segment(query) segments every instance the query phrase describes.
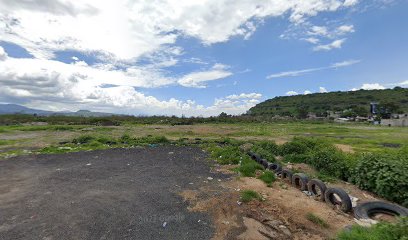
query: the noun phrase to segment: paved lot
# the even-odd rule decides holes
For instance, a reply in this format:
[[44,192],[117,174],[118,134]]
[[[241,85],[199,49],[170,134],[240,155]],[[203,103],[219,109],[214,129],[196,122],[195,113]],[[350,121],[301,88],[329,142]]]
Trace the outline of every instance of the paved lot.
[[199,148],[166,146],[153,148],[117,149],[56,155],[39,155],[19,157],[0,161],[0,239],[40,239],[45,240],[62,239],[210,239],[213,234],[210,217],[200,213],[192,213],[187,210],[187,205],[177,193],[184,189],[198,188],[208,176],[224,178],[211,173],[205,154]]

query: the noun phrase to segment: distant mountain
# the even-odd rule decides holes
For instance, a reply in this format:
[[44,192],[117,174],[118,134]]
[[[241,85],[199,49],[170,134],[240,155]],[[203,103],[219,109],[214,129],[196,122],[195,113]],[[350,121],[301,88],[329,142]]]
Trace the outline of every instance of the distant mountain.
[[76,112],[57,112],[41,110],[29,108],[20,105],[14,104],[0,104],[0,115],[11,114],[27,114],[32,115],[34,114],[42,116],[60,115],[67,116],[75,116],[92,117],[96,117],[111,116],[116,114],[99,112],[94,112],[86,110],[80,110]]
[[377,90],[360,90],[356,91],[319,93],[312,94],[278,97],[264,101],[251,108],[248,112],[249,115],[258,116],[297,116],[301,112],[310,112],[319,114],[323,114],[329,111],[340,112],[351,109],[360,115],[369,114],[370,110],[370,103],[375,102],[381,105],[393,108],[393,111],[399,112],[408,113],[408,89],[406,88],[397,87],[393,89]]

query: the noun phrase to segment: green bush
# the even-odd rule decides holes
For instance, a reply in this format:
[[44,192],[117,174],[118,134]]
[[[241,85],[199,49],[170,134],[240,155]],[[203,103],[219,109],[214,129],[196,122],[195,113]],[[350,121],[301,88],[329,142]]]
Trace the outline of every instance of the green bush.
[[261,165],[254,161],[250,160],[248,161],[244,161],[240,167],[239,166],[238,170],[243,176],[248,177],[255,177],[255,174],[256,170],[262,170],[263,168]]
[[77,138],[73,139],[72,143],[77,144],[85,144],[90,142],[95,139],[94,138],[94,137],[88,135],[85,135],[81,136]]
[[261,142],[256,142],[252,148],[251,147],[251,151],[256,153],[259,155],[263,158],[270,162],[277,162],[276,157],[274,156],[279,155],[279,147],[276,143],[269,141],[259,141]]
[[333,176],[343,180],[347,180],[351,175],[351,169],[349,169],[349,164],[346,162],[349,160],[346,155],[346,154],[338,150],[334,147],[328,147],[312,153],[308,163],[318,170],[325,174]]
[[276,177],[274,173],[268,170],[266,170],[260,177],[259,175],[259,179],[266,183],[269,186],[274,182],[276,181]]
[[240,151],[239,146],[222,146],[224,147],[218,146],[212,146],[208,149],[212,152],[211,153],[212,158],[216,159],[220,164],[238,164],[240,160],[249,159],[248,155]]
[[339,233],[336,239],[339,240],[408,240],[408,221],[406,217],[405,219],[401,219],[398,223],[394,224],[388,223],[379,223],[368,228],[356,225],[354,225],[350,231],[345,230]]
[[331,146],[331,145],[317,138],[296,137],[290,142],[288,142],[284,144],[280,147],[280,154],[283,156],[290,154],[306,154],[317,150],[326,148]]
[[359,156],[358,163],[355,169],[352,180],[356,185],[365,190],[368,190],[374,192],[383,197],[401,204],[408,208],[408,161],[405,155],[395,154],[363,154]]
[[298,163],[309,163],[311,158],[310,154],[287,154],[289,155],[285,155],[283,159],[285,161],[283,162]]
[[256,192],[252,190],[243,190],[241,193],[241,201],[246,203],[252,201],[254,199],[262,200],[260,199],[262,199],[260,195]]

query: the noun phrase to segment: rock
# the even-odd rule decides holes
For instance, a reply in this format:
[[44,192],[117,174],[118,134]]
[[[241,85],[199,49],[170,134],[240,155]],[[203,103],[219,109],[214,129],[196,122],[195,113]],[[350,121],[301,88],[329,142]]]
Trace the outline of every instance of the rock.
[[280,225],[279,228],[283,233],[289,237],[291,237],[291,235],[292,235],[290,231],[286,226],[282,225]]
[[211,177],[206,178],[209,180],[213,180],[213,178]]
[[165,228],[167,224],[167,222],[164,222],[162,226],[164,227],[162,228]]
[[277,228],[284,223],[280,222],[282,221],[276,220],[267,220],[263,222],[264,224],[273,228]]

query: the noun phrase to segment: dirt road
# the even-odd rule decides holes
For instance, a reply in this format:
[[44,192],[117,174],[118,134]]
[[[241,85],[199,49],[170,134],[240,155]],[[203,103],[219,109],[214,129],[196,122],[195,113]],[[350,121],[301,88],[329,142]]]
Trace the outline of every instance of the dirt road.
[[[179,194],[183,190],[189,189],[194,190],[206,185],[215,184],[229,176],[219,173],[210,173],[209,163],[201,149],[192,147],[177,147],[167,146],[154,148],[117,149],[56,155],[36,155],[19,157],[0,161],[0,239],[40,239],[44,240],[61,239],[210,239],[214,232],[210,217],[205,213],[187,211],[187,204]],[[215,180],[207,180],[208,176]]]

